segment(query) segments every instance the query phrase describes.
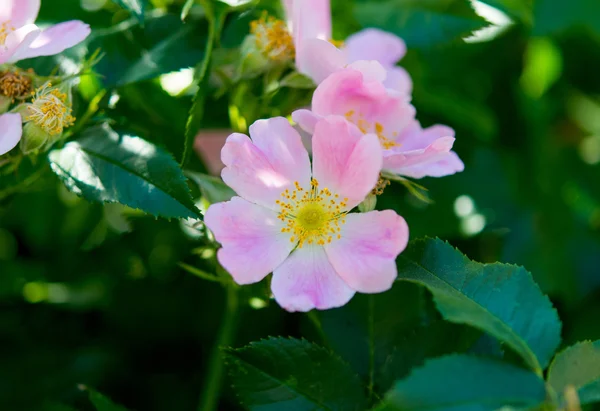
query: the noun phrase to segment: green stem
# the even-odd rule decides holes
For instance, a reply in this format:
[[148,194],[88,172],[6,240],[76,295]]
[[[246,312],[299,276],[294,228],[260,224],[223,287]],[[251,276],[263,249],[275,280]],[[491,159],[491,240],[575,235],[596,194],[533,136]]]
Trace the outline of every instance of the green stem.
[[217,409],[224,368],[221,352],[221,347],[229,346],[233,343],[238,316],[239,301],[238,288],[234,283],[230,282],[226,287],[226,305],[216,342],[212,352],[207,372],[207,380],[201,393],[197,410],[200,411],[213,411]]

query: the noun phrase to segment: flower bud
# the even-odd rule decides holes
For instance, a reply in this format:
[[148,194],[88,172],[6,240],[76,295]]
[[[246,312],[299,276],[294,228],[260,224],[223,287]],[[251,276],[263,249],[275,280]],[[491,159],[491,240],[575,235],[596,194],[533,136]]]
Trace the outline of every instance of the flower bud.
[[24,125],[22,137],[20,143],[20,148],[23,154],[34,154],[38,152],[48,141],[51,135],[48,133],[41,127],[32,122],[29,122]]
[[365,199],[365,200],[358,205],[358,208],[360,212],[365,213],[374,210],[376,206],[377,202],[377,196],[374,194],[369,194]]
[[12,102],[12,99],[8,97],[1,95],[0,96],[0,114],[2,114],[6,113],[9,109]]

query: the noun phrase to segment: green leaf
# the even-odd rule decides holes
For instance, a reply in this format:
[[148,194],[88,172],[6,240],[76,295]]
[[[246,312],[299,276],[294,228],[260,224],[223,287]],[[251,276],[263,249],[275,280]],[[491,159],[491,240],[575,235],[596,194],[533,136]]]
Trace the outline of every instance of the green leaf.
[[600,36],[600,3],[596,0],[576,0],[566,1],[544,0],[536,0],[534,10],[534,35],[546,35],[567,30],[576,27],[587,27]]
[[216,42],[220,39],[223,23],[228,11],[227,6],[214,7],[205,7],[209,24],[209,36],[207,42],[205,55],[200,67],[198,77],[199,83],[199,87],[192,104],[186,125],[184,149],[181,161],[182,168],[186,164],[193,150],[193,143],[196,136],[200,129],[205,110],[205,102],[209,88],[210,72],[212,61],[212,52]]
[[383,403],[377,410],[382,411],[493,411],[505,406],[524,407],[537,406],[544,402],[546,393],[543,380],[534,374],[521,368],[494,360],[463,355],[454,355],[428,361],[423,367],[416,370],[407,378],[398,382],[386,397]]
[[292,72],[286,76],[281,80],[280,85],[282,87],[298,88],[305,89],[314,89],[316,86],[312,79],[300,73],[296,72]]
[[428,288],[432,293],[437,306],[442,315],[449,321],[466,324],[476,327],[504,342],[520,355],[531,369],[540,375],[560,343],[561,324],[556,311],[547,297],[543,295],[529,273],[524,268],[506,264],[483,264],[471,261],[449,244],[437,239],[427,239],[413,242],[398,259],[399,279],[418,283]]
[[120,405],[114,403],[108,398],[94,390],[89,389],[89,398],[92,403],[96,409],[96,411],[128,411],[128,409]]
[[219,178],[204,174],[195,172],[186,172],[190,179],[198,185],[203,197],[204,197],[212,204],[229,200],[237,194]]
[[224,352],[234,388],[246,407],[252,410],[268,411],[291,410],[301,411],[318,410],[350,410],[362,411],[366,409],[365,397],[359,380],[350,367],[324,348],[303,340],[276,338],[270,338],[249,345],[240,349],[228,349]]
[[144,27],[134,20],[129,20],[108,29],[98,29],[84,46],[89,50],[101,49],[104,54],[102,59],[94,68],[101,76],[103,82],[106,87],[122,86],[126,84],[156,77],[163,74],[194,66],[203,58],[206,41],[206,26],[199,22],[189,22],[185,24],[177,16],[169,14],[160,16],[154,15],[147,16]]
[[146,2],[145,0],[112,0],[116,3],[128,11],[137,18],[140,22],[144,22],[144,14]]
[[600,340],[594,342],[588,341],[580,342],[567,348],[556,356],[551,365],[548,372],[548,383],[562,399],[567,386],[571,385],[577,390],[581,404],[585,404],[600,401]]
[[532,25],[533,15],[533,0],[483,0],[483,2],[502,11],[511,17],[521,21],[528,25]]
[[195,0],[186,0],[182,8],[181,15],[181,20],[184,21],[187,17],[193,6],[195,2]]
[[116,202],[142,210],[152,215],[170,218],[201,218],[201,214],[195,206],[188,186],[182,171],[170,155],[152,144],[134,135],[115,132],[107,124],[88,129],[80,140],[68,143],[64,148],[50,152],[49,159],[52,168],[70,190],[91,201]]
[[469,35],[474,31],[485,27],[488,23],[475,13],[467,0],[387,0],[375,2],[365,2],[356,5],[355,13],[358,20],[364,27],[377,27],[400,36],[406,43],[410,47],[426,48],[454,41]]

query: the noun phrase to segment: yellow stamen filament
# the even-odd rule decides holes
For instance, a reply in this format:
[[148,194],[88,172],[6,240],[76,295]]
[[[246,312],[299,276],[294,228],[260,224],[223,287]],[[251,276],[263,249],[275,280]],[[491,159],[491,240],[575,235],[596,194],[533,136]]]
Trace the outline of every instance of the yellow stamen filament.
[[10,21],[6,22],[0,23],[0,46],[4,46],[6,41],[7,36],[13,31],[16,29],[11,25]]
[[48,83],[36,90],[31,104],[28,104],[28,111],[29,115],[26,117],[26,121],[31,121],[46,131],[49,135],[54,135],[62,133],[63,129],[73,125],[75,118],[71,115],[72,109],[67,103],[67,95],[55,88],[51,88],[51,83]]
[[338,194],[334,194],[327,188],[320,189],[317,179],[312,179],[310,190],[304,189],[295,181],[295,190],[286,189],[281,195],[283,199],[275,201],[280,208],[278,219],[286,223],[281,232],[291,234],[290,241],[297,244],[300,249],[305,244],[324,245],[341,238],[341,226],[345,221],[348,198],[340,199]]
[[390,180],[383,178],[381,174],[380,174],[379,178],[375,187],[371,192],[372,194],[377,195],[381,195],[383,194],[386,187],[391,184]]
[[9,97],[13,99],[23,97],[30,95],[32,88],[32,80],[29,76],[16,72],[0,72],[0,94]]
[[[372,123],[364,119],[364,116],[361,114],[357,116],[354,110],[349,110],[345,115],[346,119],[351,122],[355,124],[364,134],[369,133],[373,133],[377,135],[384,150],[385,149],[389,149],[395,147],[399,147],[401,144],[391,139],[386,136],[384,126],[378,122]],[[398,132],[393,132],[391,137],[395,138],[398,137]]]
[[290,60],[294,58],[295,54],[294,44],[292,36],[287,27],[284,21],[276,19],[271,16],[267,16],[265,12],[261,18],[250,23],[250,28],[251,34],[255,35],[257,48],[262,52],[264,56],[272,60],[281,62]]

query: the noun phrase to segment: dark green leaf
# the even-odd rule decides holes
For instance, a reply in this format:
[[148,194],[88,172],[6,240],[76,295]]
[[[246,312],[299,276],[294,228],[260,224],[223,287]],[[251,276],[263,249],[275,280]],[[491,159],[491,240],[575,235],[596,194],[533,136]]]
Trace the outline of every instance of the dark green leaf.
[[600,401],[600,341],[583,341],[567,348],[556,356],[549,369],[548,376],[548,382],[561,399],[568,385],[571,385],[577,390],[581,404],[585,404]]
[[272,338],[253,343],[241,349],[228,349],[225,354],[234,388],[242,401],[249,409],[265,411],[294,410],[299,411],[319,410],[362,411],[366,409],[365,397],[359,380],[350,367],[327,350],[304,340],[277,338]]
[[527,24],[531,24],[533,19],[533,0],[483,0],[483,2],[488,4],[504,12],[511,17],[521,21]]
[[188,177],[195,182],[199,187],[203,196],[212,204],[229,200],[237,194],[219,178],[200,173],[192,172],[187,172]]
[[545,399],[544,381],[534,374],[521,368],[494,360],[463,355],[454,355],[428,361],[423,367],[416,370],[407,378],[398,382],[386,397],[379,411],[495,411],[505,406],[528,407],[540,405]]
[[140,22],[144,22],[144,16],[145,6],[146,0],[112,0],[116,3],[128,11],[137,18]]
[[355,13],[358,20],[364,27],[377,27],[395,33],[403,39],[409,47],[429,47],[457,40],[469,35],[475,30],[485,27],[488,23],[475,13],[467,0],[387,0],[376,2],[366,2],[357,4]]
[[544,0],[536,0],[534,8],[534,33],[537,35],[545,35],[566,30],[575,27],[587,27],[594,31],[598,35],[600,35],[600,2],[593,0],[576,0],[566,1]]
[[192,201],[190,191],[183,173],[171,156],[152,144],[136,136],[115,132],[107,124],[89,129],[81,140],[68,143],[63,149],[52,151],[48,157],[52,168],[70,190],[91,201],[116,202],[140,209],[152,215],[170,218],[202,217]]
[[120,405],[113,403],[110,399],[99,393],[93,390],[89,390],[89,398],[92,403],[96,409],[96,411],[128,411],[128,409]]
[[398,259],[399,279],[415,282],[423,285],[431,291],[438,308],[444,317],[450,321],[467,324],[478,328],[506,343],[522,357],[531,369],[541,375],[542,370],[549,361],[560,342],[561,323],[555,310],[547,297],[543,295],[529,273],[524,268],[506,264],[483,264],[471,261],[452,246],[438,239],[414,241]]
[[212,7],[206,10],[210,25],[209,30],[209,36],[207,42],[205,55],[200,67],[198,76],[199,80],[199,87],[192,104],[186,126],[184,149],[180,165],[185,166],[186,163],[193,150],[193,142],[200,128],[204,114],[206,96],[207,96],[209,88],[210,72],[212,61],[212,52],[214,47],[220,36],[225,18],[227,14],[227,8],[223,6],[219,7]]
[[103,82],[106,87],[118,86],[156,77],[162,74],[194,66],[203,58],[206,41],[206,29],[204,24],[196,22],[182,23],[180,19],[174,15],[157,16],[153,15],[147,17],[143,27],[134,20],[129,20],[109,29],[97,30],[85,46],[90,50],[102,49],[104,56],[94,68],[102,77]]

